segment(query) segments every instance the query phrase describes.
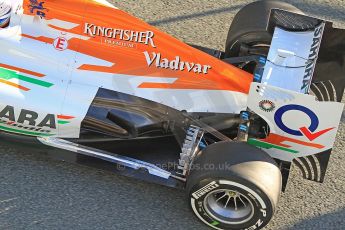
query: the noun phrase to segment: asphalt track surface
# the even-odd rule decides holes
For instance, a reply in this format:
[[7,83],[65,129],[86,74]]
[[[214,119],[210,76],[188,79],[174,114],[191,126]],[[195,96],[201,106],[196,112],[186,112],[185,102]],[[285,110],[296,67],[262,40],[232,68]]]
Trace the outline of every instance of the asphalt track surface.
[[[115,175],[111,173],[77,165],[52,160],[42,155],[2,147],[0,151],[0,229],[136,229],[208,229],[196,219],[189,209],[183,192],[176,190]],[[286,193],[282,195],[279,207],[274,218],[267,229],[345,229],[345,122],[345,116],[343,116],[339,132],[327,175],[326,182],[322,185],[300,179],[299,172],[294,169]],[[252,1],[232,0],[127,0],[125,1],[112,1],[115,5],[137,16],[186,42],[215,48],[224,49],[224,43],[229,25],[233,16],[242,5]],[[292,0],[287,2],[294,4],[309,14],[335,21],[336,26],[345,28],[345,0],[308,0],[304,1]]]

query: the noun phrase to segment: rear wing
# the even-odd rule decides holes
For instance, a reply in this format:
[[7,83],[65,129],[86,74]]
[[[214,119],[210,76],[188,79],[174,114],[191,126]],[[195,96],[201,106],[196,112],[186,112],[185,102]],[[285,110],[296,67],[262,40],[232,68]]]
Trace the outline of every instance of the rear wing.
[[[308,94],[314,94],[320,101],[336,101],[340,102],[343,96],[345,85],[345,30],[334,28],[332,23],[327,21],[281,10],[272,10],[268,29],[273,35],[271,46],[262,78],[262,83],[287,89],[297,92]],[[273,68],[274,72],[270,72]]]
[[213,49],[192,45],[192,46],[228,63],[240,66],[244,63],[256,62],[256,69],[254,73],[254,79],[249,94],[247,105],[249,111],[242,113],[241,117],[242,121],[239,130],[238,139],[247,141],[250,123],[248,119],[249,113],[255,113],[265,120],[269,128],[267,137],[263,139],[248,138],[249,144],[259,147],[265,151],[279,162],[283,175],[283,187],[285,187],[292,161],[300,168],[304,178],[323,183],[343,110],[342,99],[345,87],[345,29],[334,28],[332,22],[327,21],[278,9],[272,9],[267,29],[272,35],[272,39],[267,57],[255,56],[224,58],[224,53]]
[[258,68],[255,74],[255,79],[258,83],[253,83],[249,94],[248,105],[249,110],[257,114],[266,121],[270,129],[269,134],[265,139],[248,139],[249,143],[261,148],[274,158],[281,161],[282,170],[288,171],[292,161],[302,170],[304,178],[315,181],[323,182],[343,110],[343,104],[341,104],[345,86],[345,30],[333,28],[332,23],[322,20],[281,10],[272,10],[268,30],[274,35],[266,62],[262,64],[262,69]]

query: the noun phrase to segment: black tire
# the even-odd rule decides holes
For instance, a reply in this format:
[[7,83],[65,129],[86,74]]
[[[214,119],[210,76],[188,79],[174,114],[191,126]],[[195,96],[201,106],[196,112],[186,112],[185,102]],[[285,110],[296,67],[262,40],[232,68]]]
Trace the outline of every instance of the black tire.
[[[280,9],[292,12],[294,13],[303,14],[303,12],[297,8],[290,4],[284,2],[278,1],[257,1],[243,7],[236,15],[230,27],[227,38],[226,43],[225,58],[240,56],[240,50],[241,44],[245,44],[251,47],[258,45],[269,45],[272,39],[272,34],[269,33],[267,29],[269,21],[270,14],[272,9]],[[264,51],[268,52],[268,49],[264,49],[263,53]]]
[[[199,153],[194,161],[189,175],[187,179],[187,189],[189,201],[192,209],[198,218],[207,225],[216,229],[259,229],[267,225],[274,213],[281,191],[282,180],[280,171],[271,157],[261,150],[245,143],[233,142],[220,142],[209,146]],[[225,201],[225,211],[237,216],[236,218],[227,218],[226,215],[218,214]],[[226,200],[220,199],[223,195],[227,195]],[[233,200],[232,204],[229,200]]]

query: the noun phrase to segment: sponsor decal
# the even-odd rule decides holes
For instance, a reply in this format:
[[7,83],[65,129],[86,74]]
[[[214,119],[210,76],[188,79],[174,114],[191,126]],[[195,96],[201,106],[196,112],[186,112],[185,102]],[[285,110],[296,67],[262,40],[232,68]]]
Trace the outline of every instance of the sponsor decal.
[[318,57],[319,50],[322,38],[324,26],[324,24],[321,24],[320,26],[315,29],[314,34],[313,42],[310,51],[310,53],[306,67],[304,75],[303,84],[301,89],[303,93],[308,93],[309,87],[313,76],[316,63],[316,61]]
[[132,43],[121,41],[105,38],[104,37],[101,41],[102,44],[110,46],[118,46],[128,48],[137,48],[137,44],[133,43]]
[[214,181],[210,183],[197,191],[192,194],[192,196],[196,199],[198,199],[206,194],[211,191],[219,187],[219,185]]
[[35,14],[43,18],[46,16],[45,10],[46,11],[48,10],[45,8],[44,7],[44,3],[46,2],[35,0],[30,0],[30,6],[29,4],[30,13]]
[[[150,31],[139,31],[129,30],[114,28],[103,27],[88,23],[85,23],[84,29],[84,33],[92,37],[100,37],[107,38],[102,41],[102,43],[116,45],[118,44],[122,46],[126,46],[125,43],[132,43],[143,44],[156,48],[156,46],[154,42],[154,32]],[[114,40],[122,41],[124,43],[116,43]]]
[[[274,117],[276,125],[282,130],[287,133],[294,136],[304,136],[310,140],[311,141],[312,141],[325,134],[334,129],[335,129],[335,127],[329,128],[323,130],[317,131],[317,130],[319,126],[319,120],[316,114],[311,110],[310,109],[303,106],[294,104],[289,104],[291,105],[286,105],[282,107],[277,110]],[[285,125],[282,119],[282,118],[285,113],[291,111],[298,111],[302,112],[307,115],[310,119],[311,123],[309,127],[304,126],[299,128],[299,130],[295,130]]]
[[[295,136],[300,137],[305,136],[310,142],[302,141],[302,140],[271,133],[267,138],[259,140],[253,138],[248,140],[249,144],[262,148],[269,149],[276,149],[295,154],[299,153],[299,151],[292,149],[292,146],[288,144],[284,144],[287,142],[292,143],[310,148],[313,148],[321,150],[326,146],[319,144],[311,142],[326,134],[336,128],[334,127],[328,128],[318,131],[319,123],[319,119],[315,113],[310,109],[303,106],[294,104],[290,104],[282,107],[277,110],[274,117],[275,122],[280,129],[286,133]],[[287,125],[283,121],[283,117],[285,113],[290,111],[298,111],[304,113],[310,120],[310,125],[301,127],[298,129],[293,129]]]
[[[29,127],[24,125],[11,122],[7,122],[0,119],[0,130],[12,133],[16,133],[24,135],[33,136],[51,136],[55,134],[51,134],[49,130],[44,130],[40,128],[35,128]],[[7,126],[5,126],[1,125],[3,124]]]
[[212,67],[208,65],[197,64],[184,61],[182,61],[180,57],[176,55],[175,59],[171,60],[170,60],[166,58],[162,58],[162,55],[159,53],[152,52],[150,56],[149,52],[145,51],[144,53],[146,61],[148,66],[154,66],[157,68],[161,68],[174,70],[179,71],[193,72],[199,74],[208,74],[208,72]]
[[59,51],[63,51],[67,49],[68,47],[68,40],[65,38],[63,37],[59,37],[55,39],[53,43],[55,49]]
[[48,136],[55,135],[50,132],[57,129],[57,126],[60,125],[69,124],[71,119],[75,118],[71,116],[61,115],[47,114],[43,116],[34,111],[23,109],[22,108],[18,114],[16,114],[16,109],[12,106],[8,105],[0,111],[0,130],[17,133],[25,135],[36,136]]
[[276,107],[274,103],[272,101],[268,100],[263,100],[259,102],[259,105],[260,109],[266,112],[272,112],[275,108]]
[[27,70],[3,64],[0,64],[0,83],[6,84],[7,85],[11,87],[17,88],[23,91],[30,91],[30,89],[12,81],[13,79],[18,80],[38,86],[48,88],[50,88],[54,84],[38,79],[37,78],[41,78],[45,76],[42,74]]

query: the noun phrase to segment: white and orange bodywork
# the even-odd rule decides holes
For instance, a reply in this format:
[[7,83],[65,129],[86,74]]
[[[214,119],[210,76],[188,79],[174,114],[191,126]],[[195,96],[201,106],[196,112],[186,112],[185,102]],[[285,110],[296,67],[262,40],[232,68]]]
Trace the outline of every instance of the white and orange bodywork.
[[[247,97],[253,76],[237,68],[225,63],[174,38],[112,6],[103,1],[83,0],[54,0],[42,1],[24,0],[16,3],[9,28],[0,30],[0,45],[4,48],[0,60],[0,69],[14,75],[0,78],[1,89],[0,98],[1,109],[8,105],[15,105],[15,115],[17,120],[22,109],[35,111],[39,114],[38,121],[48,114],[55,114],[57,130],[51,133],[59,137],[75,138],[79,136],[80,125],[98,89],[103,88],[147,99],[180,110],[191,112],[236,113],[246,108]],[[68,121],[61,120],[58,116],[71,117]],[[5,131],[14,128],[8,127]]]
[[[332,148],[342,109],[341,103],[324,102],[322,110],[333,109],[338,115],[324,123],[325,114],[318,108],[312,112],[320,116],[320,124],[310,130],[306,130],[308,124],[302,125],[294,119],[293,111],[298,116],[301,111],[290,109],[289,118],[280,118],[285,125],[297,129],[296,133],[301,134],[300,127],[310,136],[327,128],[333,128],[325,132],[320,145],[309,144],[306,135],[290,136],[275,124],[273,110],[261,112],[260,103],[267,100],[275,104],[275,109],[287,102],[282,95],[290,95],[289,103],[301,103],[301,98],[308,97],[308,106],[316,106],[315,102],[310,101],[313,97],[298,93],[290,94],[281,89],[277,95],[256,95],[254,85],[251,92],[255,99],[250,101],[248,97],[254,76],[186,44],[142,21],[114,7],[105,1],[95,0],[21,0],[13,1],[12,15],[9,27],[0,30],[0,45],[1,49],[0,64],[0,130],[13,133],[39,137],[79,138],[82,123],[99,89],[104,89],[137,97],[163,105],[179,111],[191,113],[238,114],[249,106],[251,110],[262,116],[270,126],[272,135],[266,140],[250,140],[258,147],[266,146],[270,155],[290,162],[295,156],[290,153],[297,153],[298,157],[314,154]],[[271,76],[279,77],[285,69],[274,64],[267,65],[265,71],[267,84]],[[303,44],[306,51],[313,42],[312,33],[301,36],[312,39]],[[285,58],[281,63],[292,58],[296,59],[296,55],[284,51]],[[293,150],[288,150],[295,143],[300,144]],[[308,116],[302,122],[309,123]],[[288,40],[289,36],[280,31]],[[303,147],[309,150],[303,152]]]

